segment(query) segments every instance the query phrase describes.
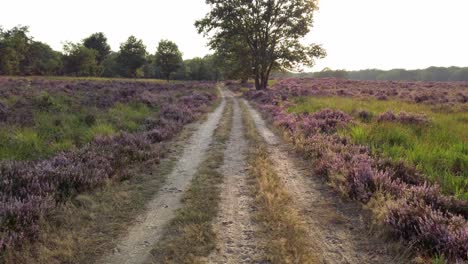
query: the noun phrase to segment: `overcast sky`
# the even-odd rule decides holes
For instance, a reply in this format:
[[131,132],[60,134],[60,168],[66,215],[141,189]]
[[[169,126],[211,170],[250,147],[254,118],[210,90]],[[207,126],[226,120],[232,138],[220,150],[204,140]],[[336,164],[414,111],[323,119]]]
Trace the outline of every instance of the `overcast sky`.
[[[318,62],[312,70],[320,70],[325,67],[350,70],[372,68],[388,69],[395,68],[415,69],[431,66],[468,66],[468,0],[321,0],[312,31],[304,41],[322,44],[328,53],[328,57]],[[92,33],[101,31],[105,33],[113,50],[118,50],[120,43],[124,41],[131,35],[143,39],[149,52],[154,53],[160,39],[169,39],[176,42],[186,58],[206,55],[209,51],[204,38],[197,33],[193,24],[209,10],[204,0],[82,0],[78,1],[62,0],[1,0],[0,25],[9,28],[19,24],[30,26],[31,35],[37,40],[47,43],[57,50],[61,50],[64,41],[79,41]]]

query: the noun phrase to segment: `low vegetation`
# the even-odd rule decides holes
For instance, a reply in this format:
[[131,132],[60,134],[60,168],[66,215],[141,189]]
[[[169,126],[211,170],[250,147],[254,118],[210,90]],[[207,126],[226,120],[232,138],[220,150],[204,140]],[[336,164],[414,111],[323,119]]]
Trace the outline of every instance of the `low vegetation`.
[[[0,152],[8,156],[0,161],[0,173],[2,180],[0,187],[0,247],[3,253],[14,250],[26,242],[35,241],[42,233],[40,222],[58,208],[72,201],[80,194],[92,191],[110,184],[128,180],[131,175],[127,173],[128,167],[149,160],[157,163],[165,154],[164,142],[174,137],[183,126],[193,121],[208,109],[215,102],[216,94],[213,84],[205,83],[176,84],[172,85],[142,82],[123,82],[61,81],[42,79],[22,79],[0,78],[0,92],[8,103],[4,104],[3,111],[2,127],[26,132],[14,134],[18,146],[12,146],[4,143],[0,144]],[[66,98],[67,103],[62,102],[60,98]],[[65,141],[61,148],[56,147]]]
[[[359,145],[357,141],[351,137],[352,128],[361,125],[378,127],[390,121],[396,128],[407,125],[408,120],[423,120],[417,124],[423,129],[427,122],[456,122],[454,129],[442,127],[445,132],[461,135],[457,127],[462,128],[463,121],[443,114],[428,112],[435,121],[410,114],[391,115],[386,113],[372,121],[369,113],[360,115],[362,121],[345,112],[331,108],[324,109],[317,105],[311,105],[312,110],[315,106],[318,111],[300,111],[301,105],[297,109],[302,114],[289,113],[288,109],[294,110],[296,96],[321,95],[338,92],[345,96],[360,96],[368,89],[357,86],[355,90],[350,87],[348,89],[326,86],[331,83],[327,80],[318,87],[310,84],[305,80],[287,80],[277,84],[277,88],[266,92],[249,92],[246,96],[255,101],[262,112],[284,131],[286,136],[304,156],[310,158],[314,165],[314,175],[322,176],[331,182],[336,189],[351,198],[361,202],[371,208],[379,225],[388,227],[395,236],[402,238],[415,247],[424,256],[441,256],[450,261],[462,262],[467,260],[468,244],[467,202],[448,195],[444,195],[437,184],[431,184],[427,182],[428,177],[409,164],[395,159],[382,157],[366,146]],[[382,142],[374,141],[374,149],[385,149],[386,140]],[[371,100],[368,104],[378,109],[379,105],[386,111],[386,107]],[[408,92],[396,87],[394,97]],[[463,198],[466,190],[450,190]],[[450,103],[451,94],[457,92],[454,88],[445,97]],[[364,133],[371,136],[374,128],[370,127]],[[465,158],[461,160],[466,169],[466,153],[460,152]],[[385,131],[380,131],[377,137],[385,138]],[[331,98],[332,102],[346,101],[342,99]],[[448,107],[439,104],[431,103],[436,107]],[[461,182],[457,188],[465,188]],[[342,109],[346,111],[346,103]],[[434,86],[430,90],[437,90]],[[411,143],[418,144],[417,140]],[[461,175],[452,177],[465,177]],[[455,110],[459,106],[453,106]],[[445,142],[453,143],[453,140]],[[317,84],[316,80],[311,83]]]
[[295,105],[288,110],[293,113],[314,113],[327,108],[343,111],[352,116],[353,124],[338,132],[352,139],[355,144],[369,146],[373,153],[379,154],[397,161],[402,161],[416,166],[418,170],[422,172],[433,182],[439,183],[445,193],[455,195],[462,199],[468,199],[468,153],[466,148],[468,143],[468,136],[466,132],[466,121],[468,117],[466,106],[457,106],[447,109],[442,109],[433,106],[407,103],[394,100],[356,99],[337,97],[310,97],[293,100]]
[[456,81],[468,81],[468,67],[431,67],[424,69],[413,70],[399,69],[386,70],[371,69],[355,71],[337,70],[333,70],[329,68],[324,68],[321,72],[307,73],[280,73],[274,75],[277,77],[293,77],[302,78],[306,77],[325,78],[335,78],[357,80],[378,80],[397,81],[401,80],[408,81],[435,81],[439,82]]

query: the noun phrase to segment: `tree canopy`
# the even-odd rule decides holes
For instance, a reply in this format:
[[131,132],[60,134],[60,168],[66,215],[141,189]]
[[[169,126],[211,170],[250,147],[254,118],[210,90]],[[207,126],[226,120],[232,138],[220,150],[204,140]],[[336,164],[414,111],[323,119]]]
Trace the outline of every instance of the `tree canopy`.
[[135,36],[130,36],[127,41],[121,44],[120,49],[117,56],[117,61],[121,67],[122,71],[122,75],[126,77],[137,77],[137,70],[142,67],[145,63],[147,54],[146,47],[141,40],[138,40]]
[[212,9],[204,18],[196,22],[195,25],[200,33],[203,33],[210,38],[209,46],[216,50],[227,43],[239,41],[241,45],[248,47],[248,53],[241,54],[237,51],[230,50],[238,56],[249,56],[252,71],[251,76],[255,79],[256,89],[267,89],[269,75],[273,69],[300,70],[303,65],[312,65],[315,57],[325,57],[325,52],[319,45],[303,45],[300,40],[309,32],[312,25],[313,14],[317,7],[317,0],[254,0],[250,1],[238,0],[207,0],[206,3],[211,5]]
[[179,50],[177,45],[173,42],[168,40],[160,40],[155,57],[155,61],[157,65],[159,65],[161,71],[166,80],[169,80],[171,75],[175,72],[180,68],[183,61],[182,58],[182,54]]
[[86,48],[84,45],[80,44],[71,43],[67,43],[64,47],[64,56],[63,60],[64,66],[64,70],[65,74],[76,76],[96,76],[100,75],[100,69],[97,63],[96,59],[97,51],[93,49]]
[[96,58],[98,64],[100,65],[106,57],[110,54],[111,50],[110,46],[108,45],[106,36],[101,32],[97,33],[95,33],[88,37],[83,40],[83,44],[86,48],[95,50],[97,51]]

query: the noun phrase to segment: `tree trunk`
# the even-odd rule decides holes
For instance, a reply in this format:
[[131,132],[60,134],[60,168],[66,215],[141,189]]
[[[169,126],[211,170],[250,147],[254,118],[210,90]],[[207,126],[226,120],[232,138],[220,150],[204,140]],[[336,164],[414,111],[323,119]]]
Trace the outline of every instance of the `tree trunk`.
[[267,73],[260,73],[262,74],[257,74],[255,80],[255,86],[257,90],[265,90],[268,88],[268,84],[269,74]]
[[256,74],[255,79],[255,86],[256,90],[262,90],[261,82],[259,74]]

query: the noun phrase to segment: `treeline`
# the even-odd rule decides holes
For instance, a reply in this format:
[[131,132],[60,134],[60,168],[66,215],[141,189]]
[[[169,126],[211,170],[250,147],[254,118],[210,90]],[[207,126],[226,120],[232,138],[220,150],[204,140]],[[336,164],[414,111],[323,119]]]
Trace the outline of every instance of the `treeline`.
[[29,34],[28,27],[17,27],[7,30],[0,27],[0,75],[20,75],[27,76],[31,75],[80,76],[143,78],[152,78],[186,80],[219,80],[227,73],[220,65],[221,59],[214,55],[209,55],[202,58],[196,58],[188,60],[182,60],[182,54],[175,43],[167,40],[163,40],[159,43],[156,54],[149,54],[142,40],[132,36],[122,43],[118,51],[112,51],[107,42],[106,36],[102,33],[95,33],[77,43],[68,42],[64,45],[63,52],[55,51],[47,44],[34,40]]
[[334,78],[358,80],[383,80],[396,81],[400,80],[409,81],[468,81],[468,67],[428,67],[430,68],[415,70],[395,69],[387,71],[375,69],[362,70],[358,71],[334,70],[327,68],[319,72],[294,74],[284,73],[286,74],[278,73],[275,77],[308,77],[325,78],[330,77]]

